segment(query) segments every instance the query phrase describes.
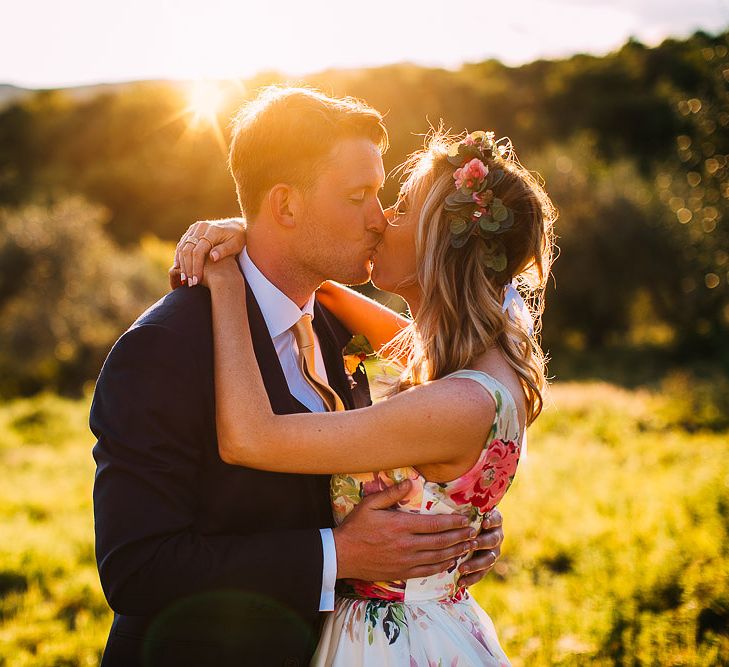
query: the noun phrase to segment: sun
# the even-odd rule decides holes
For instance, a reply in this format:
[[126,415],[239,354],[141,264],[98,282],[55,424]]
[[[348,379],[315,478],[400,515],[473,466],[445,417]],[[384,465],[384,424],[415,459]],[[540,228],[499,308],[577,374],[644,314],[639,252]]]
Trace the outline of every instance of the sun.
[[187,84],[186,91],[187,106],[175,115],[175,119],[182,116],[187,118],[188,129],[201,133],[212,133],[222,153],[227,154],[227,146],[219,120],[219,116],[228,97],[225,90],[219,81],[207,79],[200,79]]
[[225,95],[219,83],[209,80],[197,80],[190,84],[187,91],[187,101],[188,105],[186,110],[190,115],[190,124],[194,127],[207,126],[216,127],[218,119],[218,115],[224,103]]

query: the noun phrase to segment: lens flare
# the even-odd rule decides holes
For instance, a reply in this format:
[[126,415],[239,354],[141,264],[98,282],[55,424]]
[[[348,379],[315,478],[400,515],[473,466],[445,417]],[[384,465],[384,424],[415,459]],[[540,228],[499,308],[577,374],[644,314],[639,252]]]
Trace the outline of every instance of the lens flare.
[[186,110],[190,116],[190,124],[194,127],[206,126],[215,127],[218,121],[218,115],[223,105],[225,97],[223,90],[217,82],[208,80],[199,80],[190,84],[187,94],[188,105]]

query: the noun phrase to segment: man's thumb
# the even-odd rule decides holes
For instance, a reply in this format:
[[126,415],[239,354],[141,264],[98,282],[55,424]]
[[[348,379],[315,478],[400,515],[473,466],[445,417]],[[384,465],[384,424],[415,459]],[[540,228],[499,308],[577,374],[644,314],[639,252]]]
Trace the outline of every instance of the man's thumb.
[[406,497],[411,488],[411,484],[410,480],[404,480],[403,482],[371,495],[367,496],[363,502],[366,502],[370,509],[386,509],[391,507]]

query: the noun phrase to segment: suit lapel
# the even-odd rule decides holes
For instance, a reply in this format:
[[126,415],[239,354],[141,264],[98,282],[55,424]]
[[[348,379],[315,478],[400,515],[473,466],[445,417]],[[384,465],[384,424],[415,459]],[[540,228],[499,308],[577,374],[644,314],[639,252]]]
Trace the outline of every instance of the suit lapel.
[[248,313],[248,317],[254,351],[273,412],[277,414],[287,414],[296,412],[309,411],[291,395],[287,382],[266,324],[259,306],[246,281],[246,301]]
[[[332,315],[315,300],[313,326],[318,338],[329,384],[340,397],[346,409],[352,409],[371,404],[366,374],[357,371],[354,375],[357,385],[353,391],[350,387],[349,379],[345,372],[342,350],[351,336]],[[255,354],[272,409],[277,414],[285,414],[310,411],[291,394],[272,340],[259,305],[249,287],[241,268],[237,262],[239,270],[244,277],[249,324]]]

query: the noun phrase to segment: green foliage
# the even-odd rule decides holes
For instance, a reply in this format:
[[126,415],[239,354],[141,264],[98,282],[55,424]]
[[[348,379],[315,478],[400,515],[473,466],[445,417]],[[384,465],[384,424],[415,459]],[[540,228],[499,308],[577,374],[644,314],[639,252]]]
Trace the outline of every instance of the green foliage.
[[648,290],[650,300],[672,298],[675,276],[664,268],[675,264],[676,251],[667,228],[661,224],[661,213],[648,185],[633,162],[625,158],[608,163],[601,157],[593,136],[584,134],[558,145],[553,145],[529,157],[528,164],[533,164],[547,183],[550,194],[559,207],[560,215],[557,227],[559,256],[553,267],[554,287],[548,295],[548,307],[544,316],[545,336],[552,343],[562,342],[570,335],[580,339],[582,348],[592,350],[605,346],[608,342],[624,340],[636,323],[632,306],[642,290]]
[[46,394],[27,400],[16,400],[5,404],[0,410],[0,466],[4,472],[0,496],[0,663],[15,666],[97,665],[112,616],[101,591],[96,570],[93,545],[93,519],[91,513],[91,489],[94,467],[90,452],[91,437],[87,427],[89,400],[69,400]]
[[195,219],[238,213],[232,181],[226,172],[225,151],[212,134],[191,131],[183,116],[185,98],[175,86],[158,84],[124,85],[120,91],[77,100],[62,91],[43,91],[0,114],[0,157],[7,168],[0,170],[0,203],[16,204],[32,200],[34,196],[55,197],[68,193],[79,194],[106,207],[108,231],[117,240],[130,244],[149,232],[172,240]]
[[[626,391],[604,383],[554,385],[545,412],[530,432],[529,458],[520,468],[511,489],[501,504],[506,538],[499,563],[473,593],[496,624],[498,635],[514,665],[718,665],[729,655],[729,468],[728,431],[683,421],[696,379],[685,376],[654,391]],[[45,393],[32,399],[18,399],[0,406],[0,463],[4,478],[0,490],[0,652],[7,665],[97,665],[112,618],[99,585],[94,561],[91,493],[94,465],[89,451],[93,440],[87,429],[88,397],[73,401]]]
[[729,652],[729,551],[729,455],[726,430],[718,433],[690,428],[692,435],[665,418],[692,388],[688,378],[685,386],[664,387],[662,392],[626,391],[606,384],[571,384],[554,386],[547,410],[530,432],[529,457],[500,507],[504,516],[505,542],[494,573],[477,587],[476,597],[495,622],[502,643],[516,665],[655,665],[660,664],[723,665]]
[[166,273],[160,257],[162,250],[170,263],[173,249],[148,237],[137,251],[122,252],[105,235],[102,226],[106,213],[97,206],[92,206],[77,198],[70,198],[49,207],[32,205],[16,210],[0,210],[0,332],[0,395],[26,394],[45,388],[64,391],[78,391],[83,384],[97,375],[102,362],[113,342],[152,301],[165,292]]

